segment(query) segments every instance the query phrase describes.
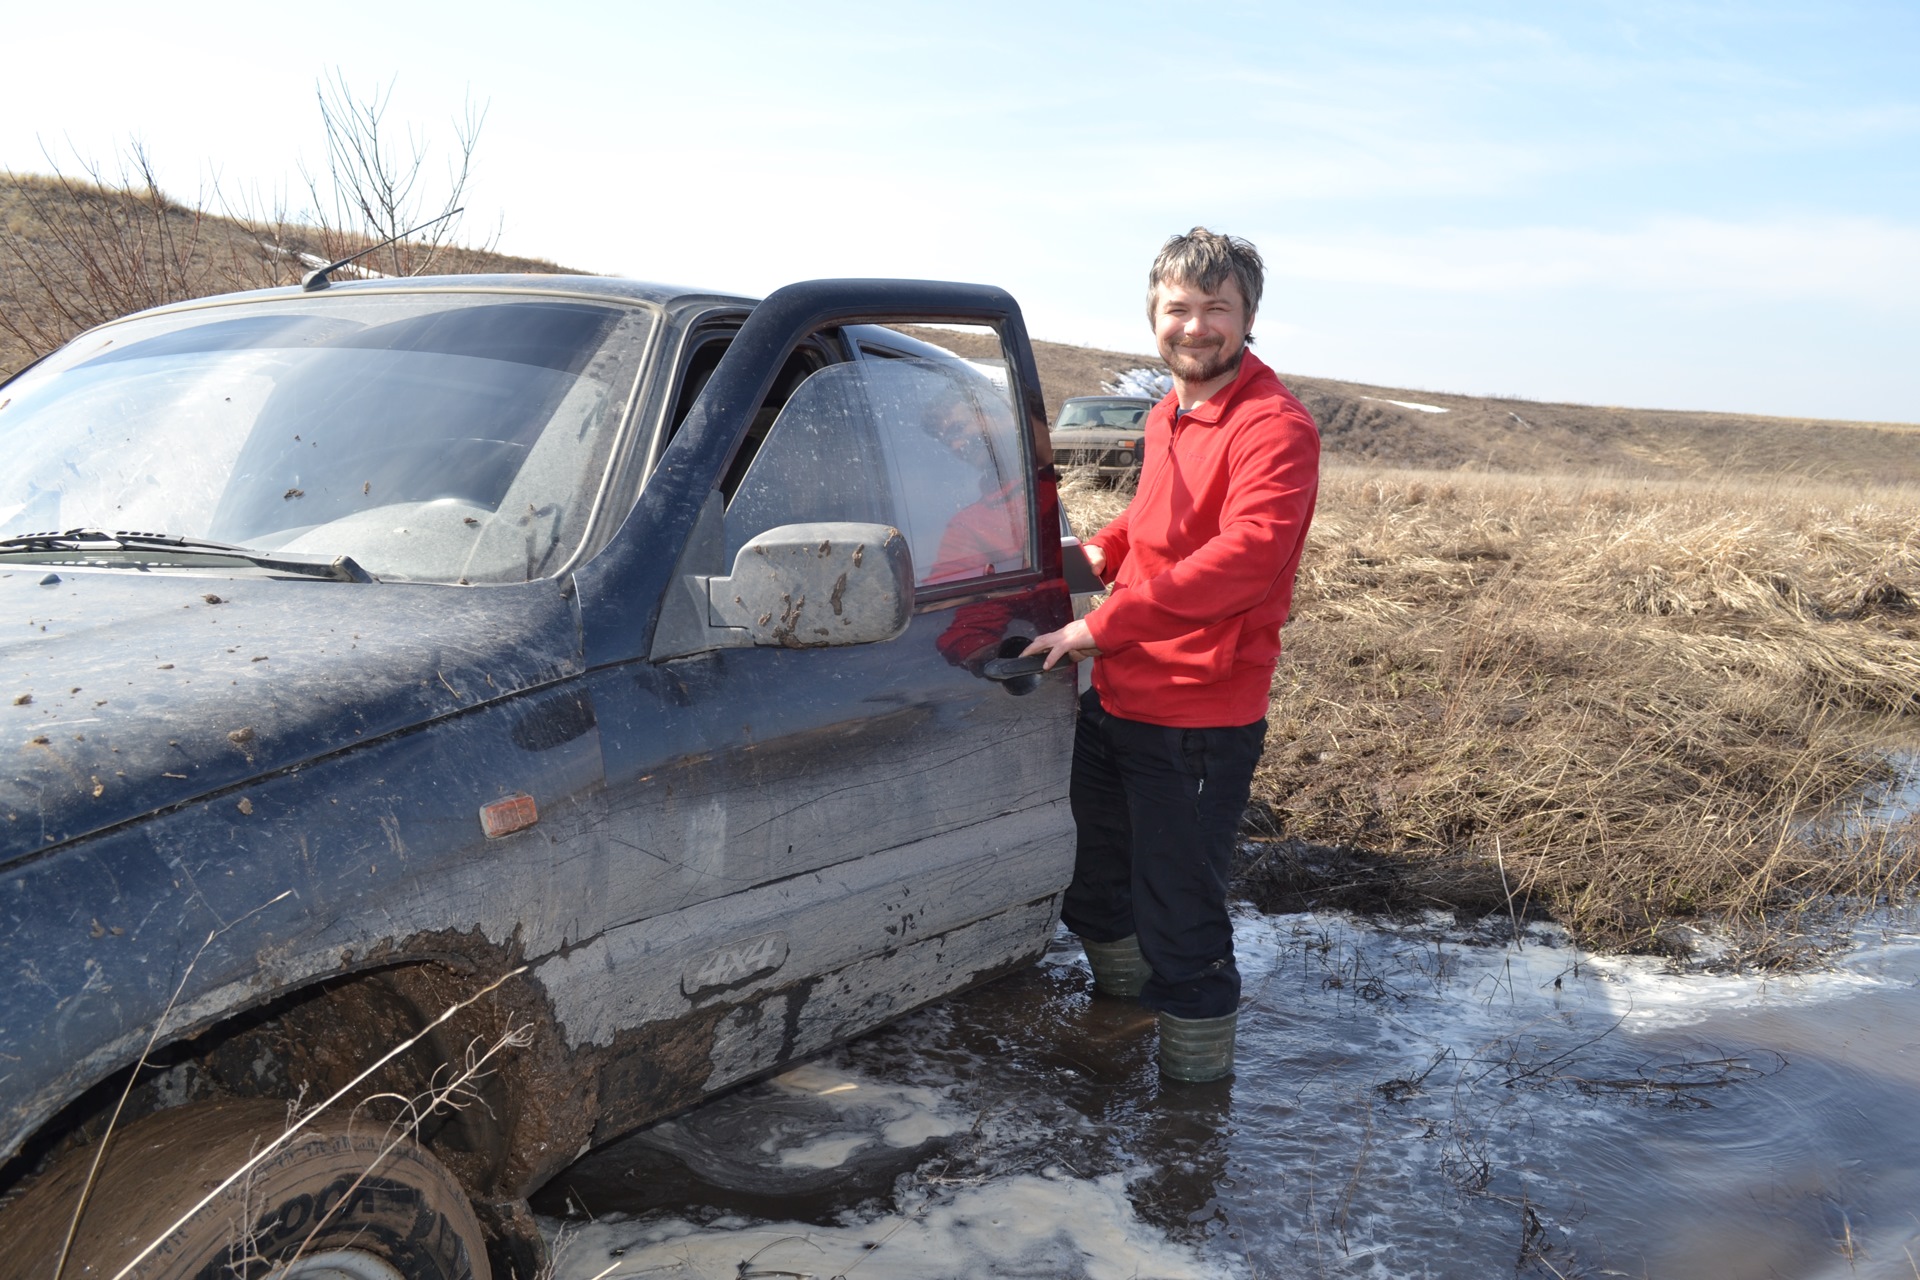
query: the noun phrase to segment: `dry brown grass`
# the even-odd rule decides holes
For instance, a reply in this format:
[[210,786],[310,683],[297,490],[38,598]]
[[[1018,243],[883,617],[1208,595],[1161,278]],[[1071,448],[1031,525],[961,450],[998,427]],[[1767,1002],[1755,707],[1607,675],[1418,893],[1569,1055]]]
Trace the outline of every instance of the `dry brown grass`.
[[[1847,806],[1886,779],[1888,746],[1920,736],[1920,491],[1713,480],[1683,482],[1328,468],[1271,704],[1269,748],[1254,785],[1257,833],[1274,838],[1242,887],[1271,904],[1305,900],[1546,912],[1590,943],[1646,949],[1671,944],[1674,922],[1710,916],[1778,938],[1799,912],[1841,896],[1867,901],[1902,889],[1914,878],[1920,850],[1837,821]],[[1125,499],[1075,481],[1066,490],[1078,527],[1096,529]]]

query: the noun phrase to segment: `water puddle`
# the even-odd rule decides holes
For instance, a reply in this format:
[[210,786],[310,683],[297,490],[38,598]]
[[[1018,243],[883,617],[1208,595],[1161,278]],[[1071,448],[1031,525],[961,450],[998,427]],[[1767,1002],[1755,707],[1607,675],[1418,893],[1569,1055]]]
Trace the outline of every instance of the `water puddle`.
[[1434,922],[1392,927],[1329,916],[1243,916],[1236,929],[1246,988],[1235,1080],[1215,1086],[1161,1085],[1149,1017],[1128,1004],[1092,1000],[1076,945],[1064,938],[1038,967],[944,1003],[803,1067],[588,1155],[535,1199],[560,1253],[557,1280],[588,1280],[617,1262],[613,1275],[692,1280],[751,1277],[1205,1277],[1386,1276],[1915,1277],[1920,1265],[1920,1151],[1908,1123],[1920,1098],[1920,938],[1887,925],[1823,973],[1781,979],[1673,973],[1654,961],[1585,956],[1550,929],[1531,929],[1517,946]]

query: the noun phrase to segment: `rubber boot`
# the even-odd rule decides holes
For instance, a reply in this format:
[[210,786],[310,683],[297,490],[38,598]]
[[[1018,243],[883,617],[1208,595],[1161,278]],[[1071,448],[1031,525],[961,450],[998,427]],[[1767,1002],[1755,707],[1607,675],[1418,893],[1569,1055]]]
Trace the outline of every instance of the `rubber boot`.
[[1136,998],[1153,973],[1143,956],[1136,936],[1130,935],[1114,942],[1099,943],[1083,938],[1082,944],[1093,975],[1096,994],[1129,999]]
[[1216,1018],[1193,1019],[1180,1018],[1162,1011],[1158,1014],[1159,1042],[1158,1056],[1161,1073],[1171,1080],[1188,1083],[1202,1083],[1222,1079],[1233,1072],[1237,1012]]

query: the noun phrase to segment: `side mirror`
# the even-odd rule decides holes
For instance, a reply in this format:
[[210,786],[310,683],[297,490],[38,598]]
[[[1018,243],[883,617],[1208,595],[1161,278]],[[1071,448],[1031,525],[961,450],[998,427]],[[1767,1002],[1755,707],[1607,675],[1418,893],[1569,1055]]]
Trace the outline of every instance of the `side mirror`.
[[730,577],[707,580],[710,626],[744,631],[747,644],[799,648],[866,643],[891,639],[903,633],[911,620],[914,597],[914,575],[910,550],[902,533],[888,525],[832,522],[785,525],[755,536],[738,551]]

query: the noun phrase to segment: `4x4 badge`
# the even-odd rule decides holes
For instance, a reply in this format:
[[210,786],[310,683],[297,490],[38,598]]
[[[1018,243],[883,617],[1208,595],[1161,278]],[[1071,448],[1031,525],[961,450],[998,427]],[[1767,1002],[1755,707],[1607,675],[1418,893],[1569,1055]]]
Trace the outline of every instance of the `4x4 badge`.
[[709,952],[695,959],[683,973],[681,987],[683,994],[690,998],[696,998],[719,989],[731,988],[775,972],[784,964],[789,953],[787,937],[783,932],[774,932],[743,940]]

